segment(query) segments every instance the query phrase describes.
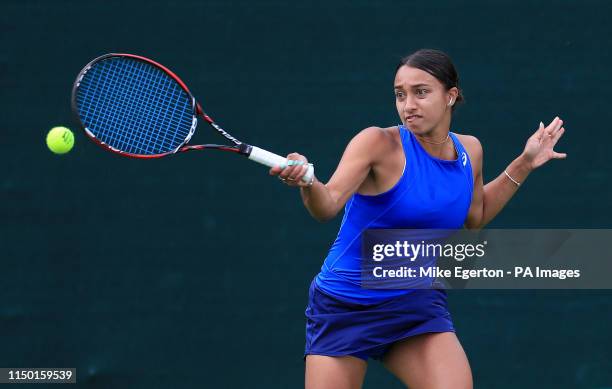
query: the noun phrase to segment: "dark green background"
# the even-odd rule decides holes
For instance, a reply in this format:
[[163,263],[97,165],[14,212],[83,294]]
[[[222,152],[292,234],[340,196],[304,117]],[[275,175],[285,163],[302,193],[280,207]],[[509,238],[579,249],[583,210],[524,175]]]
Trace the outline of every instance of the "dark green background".
[[[90,59],[106,52],[129,52],[151,57],[178,72],[212,116],[239,138],[282,154],[297,150],[315,162],[319,179],[329,179],[348,140],[363,127],[397,123],[392,91],[393,69],[401,56],[423,47],[440,48],[453,56],[468,103],[457,110],[452,129],[479,137],[485,149],[484,172],[487,181],[497,176],[517,154],[539,122],[561,115],[568,128],[557,149],[570,155],[566,161],[554,161],[533,174],[491,227],[609,227],[611,188],[609,168],[611,24],[612,4],[606,1],[434,1],[331,1],[327,2],[237,1],[3,1],[0,5],[0,245],[0,367],[77,367],[79,388],[295,388],[303,385],[304,312],[308,287],[336,234],[340,218],[324,225],[313,221],[302,206],[297,192],[268,177],[266,168],[224,153],[191,153],[153,161],[128,160],[102,151],[77,131],[75,150],[61,158],[48,152],[43,141],[48,128],[66,124],[79,131],[70,113],[70,88],[77,73]],[[612,386],[611,292],[603,291],[451,291],[449,301],[458,333],[471,361],[476,388],[600,388]],[[366,388],[398,388],[402,387],[380,364],[371,363]],[[202,123],[194,142],[215,142],[221,140]]]

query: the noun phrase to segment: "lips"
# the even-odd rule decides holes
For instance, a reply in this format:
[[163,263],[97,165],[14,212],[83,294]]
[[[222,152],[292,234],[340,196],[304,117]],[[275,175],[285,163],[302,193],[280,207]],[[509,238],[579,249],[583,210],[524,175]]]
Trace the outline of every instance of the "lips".
[[406,122],[410,122],[420,118],[422,117],[419,115],[410,115],[405,117]]

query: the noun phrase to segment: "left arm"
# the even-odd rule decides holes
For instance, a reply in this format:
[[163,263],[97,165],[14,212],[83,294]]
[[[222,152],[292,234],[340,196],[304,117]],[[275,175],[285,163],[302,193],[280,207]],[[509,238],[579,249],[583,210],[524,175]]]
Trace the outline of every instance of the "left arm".
[[[497,178],[483,186],[482,164],[483,160],[482,147],[476,138],[470,136],[470,140],[466,145],[475,172],[474,177],[474,188],[472,201],[465,224],[467,229],[480,229],[489,223],[504,207],[517,191],[519,186],[515,183],[503,171]],[[541,123],[539,129],[529,138],[522,154],[509,164],[506,170],[509,176],[519,183],[523,183],[531,171],[541,166],[549,160],[566,158],[566,154],[554,152],[553,148],[565,131],[562,120],[556,117],[547,128]]]

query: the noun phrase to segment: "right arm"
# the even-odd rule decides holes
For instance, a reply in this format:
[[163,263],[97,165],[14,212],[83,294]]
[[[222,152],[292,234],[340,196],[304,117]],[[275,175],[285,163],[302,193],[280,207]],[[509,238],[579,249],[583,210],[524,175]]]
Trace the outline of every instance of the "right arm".
[[[388,150],[392,140],[390,135],[380,128],[376,127],[369,127],[357,134],[349,143],[335,172],[326,185],[315,178],[311,187],[299,180],[306,170],[304,166],[297,175],[295,170],[297,166],[288,167],[283,170],[278,167],[271,169],[270,173],[275,175],[280,173],[282,177],[289,177],[296,178],[294,186],[300,186],[301,195],[304,205],[312,216],[319,221],[326,221],[334,218],[344,206],[346,202],[359,188],[375,166],[384,156]],[[293,153],[288,156],[289,159],[307,161],[303,156]]]

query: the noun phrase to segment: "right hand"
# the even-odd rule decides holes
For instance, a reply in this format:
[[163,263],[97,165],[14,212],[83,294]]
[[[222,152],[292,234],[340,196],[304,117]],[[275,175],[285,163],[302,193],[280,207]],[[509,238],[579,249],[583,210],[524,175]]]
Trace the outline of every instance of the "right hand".
[[306,187],[310,186],[308,182],[304,182],[302,178],[306,173],[308,169],[308,160],[304,156],[297,153],[291,153],[286,156],[287,160],[287,166],[276,166],[270,169],[269,174],[278,177],[281,181],[289,186],[296,187]]

